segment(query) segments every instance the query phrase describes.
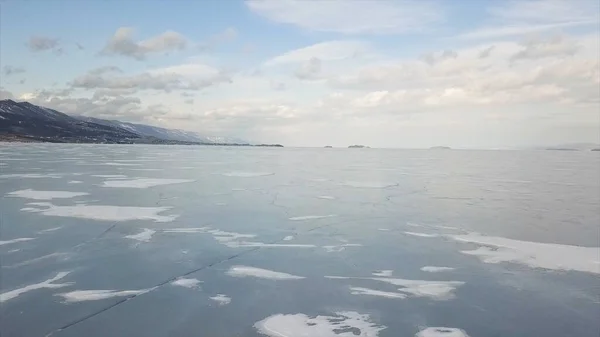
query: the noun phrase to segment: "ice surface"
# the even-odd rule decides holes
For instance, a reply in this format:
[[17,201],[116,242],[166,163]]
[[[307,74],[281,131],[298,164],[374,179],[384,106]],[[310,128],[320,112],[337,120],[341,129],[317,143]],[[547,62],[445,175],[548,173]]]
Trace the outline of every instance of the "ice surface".
[[0,294],[0,303],[8,301],[17,297],[27,292],[40,289],[52,289],[59,288],[67,286],[72,285],[72,283],[52,283],[63,278],[69,274],[69,272],[60,272],[54,277],[39,283],[33,284],[26,286]]
[[198,288],[199,284],[203,282],[199,280],[194,278],[178,278],[178,279],[170,283],[173,285],[187,288]]
[[28,189],[22,190],[11,192],[6,195],[9,197],[14,197],[25,198],[35,200],[41,200],[64,199],[73,198],[75,197],[89,195],[89,193],[83,192],[56,191],[43,191]]
[[446,267],[428,266],[424,266],[426,267],[422,267],[420,270],[427,272],[431,272],[433,273],[437,272],[450,271],[455,269],[456,268]]
[[141,233],[130,235],[124,236],[124,238],[130,239],[142,242],[149,242],[154,234],[156,233],[156,231],[151,229],[145,228],[140,232]]
[[59,296],[63,297],[66,303],[73,303],[77,302],[90,301],[101,300],[116,297],[128,297],[140,295],[145,293],[154,289],[155,288],[147,288],[149,289],[133,290],[124,290],[120,291],[116,290],[78,290],[70,292],[57,294],[54,296]]
[[457,241],[471,243],[483,246],[474,250],[461,251],[462,253],[479,257],[485,263],[492,263],[509,262],[522,264],[535,268],[540,268],[554,270],[570,270],[583,272],[600,274],[600,247],[586,247],[556,244],[522,241],[499,237],[486,236],[474,233],[463,235],[449,235],[447,236]]
[[216,296],[210,297],[210,299],[216,302],[217,302],[217,304],[221,306],[229,304],[231,302],[231,298],[223,294],[217,294]]
[[291,280],[304,279],[304,277],[281,272],[278,272],[270,270],[253,267],[245,266],[237,265],[239,266],[233,266],[226,272],[229,276],[238,277],[252,277],[268,279],[277,280]]
[[326,218],[335,217],[338,215],[332,214],[330,215],[311,215],[294,217],[290,217],[289,220],[294,221],[299,221],[312,220]]
[[381,331],[387,327],[370,322],[370,315],[353,312],[336,312],[334,316],[322,316],[310,317],[304,314],[278,314],[270,316],[254,324],[258,332],[264,335],[272,337],[377,337]]
[[124,180],[108,180],[103,182],[103,187],[124,188],[146,188],[163,185],[176,184],[192,182],[195,180],[183,179],[168,179],[146,178],[138,178],[140,179]]
[[121,179],[128,178],[128,176],[120,174],[108,174],[106,175],[92,175],[92,177],[102,178],[111,179]]
[[8,266],[3,266],[3,268],[15,268],[19,267],[33,264],[42,261],[49,259],[63,257],[65,257],[69,255],[68,253],[62,253],[54,252],[56,253],[52,253],[35,258],[34,258],[27,260]]
[[0,241],[0,246],[8,244],[16,243],[21,242],[33,240],[36,238],[23,237],[25,238],[18,238],[10,240],[2,241]]
[[68,217],[90,219],[104,221],[119,221],[142,220],[153,220],[156,222],[170,222],[177,218],[177,215],[163,216],[157,215],[172,208],[170,207],[139,207],[123,206],[91,205],[79,204],[72,206],[57,206],[50,203],[29,203],[29,205],[34,205],[42,207],[46,207],[46,209],[40,208],[33,210],[27,210],[30,212],[35,212],[44,215],[49,216]]
[[429,327],[425,329],[418,332],[414,337],[469,337],[465,331],[460,329],[453,328],[439,327]]

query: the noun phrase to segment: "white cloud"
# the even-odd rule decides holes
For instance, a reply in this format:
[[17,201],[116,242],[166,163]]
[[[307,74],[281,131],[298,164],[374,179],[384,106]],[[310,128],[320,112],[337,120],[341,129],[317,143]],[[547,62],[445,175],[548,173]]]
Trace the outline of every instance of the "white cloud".
[[158,35],[139,42],[133,40],[134,29],[130,27],[120,27],[109,40],[101,52],[101,54],[108,55],[118,55],[133,58],[137,60],[144,60],[149,54],[165,52],[171,51],[182,50],[186,48],[188,43],[187,39],[179,33],[172,31],[166,31]]
[[342,60],[365,55],[371,52],[371,47],[366,43],[361,41],[343,40],[338,41],[329,41],[316,44],[302,48],[293,50],[270,59],[264,62],[264,66],[271,66],[288,64],[293,63],[303,63],[309,61],[313,58],[316,58],[327,61],[334,60]]
[[339,0],[317,1],[291,0],[247,0],[246,4],[250,10],[268,19],[276,22],[295,25],[310,30],[342,33],[347,34],[395,34],[413,32],[420,32],[427,29],[433,24],[440,22],[445,15],[437,2],[424,0],[370,1],[359,0],[347,1]]
[[600,4],[595,0],[512,0],[493,2],[493,6],[488,9],[489,16],[486,21],[491,24],[477,28],[457,36],[463,39],[490,39],[513,36],[520,36],[529,34],[581,26],[597,26],[600,21]]

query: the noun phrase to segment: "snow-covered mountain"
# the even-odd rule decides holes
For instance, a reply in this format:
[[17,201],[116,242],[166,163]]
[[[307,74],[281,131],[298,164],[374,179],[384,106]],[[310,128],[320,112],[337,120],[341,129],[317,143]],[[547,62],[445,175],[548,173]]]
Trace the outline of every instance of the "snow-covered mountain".
[[75,118],[86,121],[99,124],[117,127],[133,132],[140,135],[162,139],[178,141],[223,144],[248,144],[248,142],[239,139],[224,137],[204,136],[198,133],[174,129],[170,129],[148,125],[125,122],[114,120],[101,119],[83,116],[75,116]]
[[139,124],[80,116],[70,116],[55,110],[39,106],[26,102],[17,102],[10,100],[1,100],[0,105],[0,135],[15,137],[23,137],[34,140],[49,141],[92,142],[106,142],[113,143],[117,142],[150,143],[178,142],[208,144],[225,144],[248,145],[244,140],[224,137],[211,137],[203,136],[198,133]]

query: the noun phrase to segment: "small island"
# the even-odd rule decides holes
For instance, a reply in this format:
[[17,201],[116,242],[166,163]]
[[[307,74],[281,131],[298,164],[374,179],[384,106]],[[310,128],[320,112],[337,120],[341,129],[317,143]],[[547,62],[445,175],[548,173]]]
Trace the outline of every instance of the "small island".
[[360,145],[351,145],[347,148],[369,148],[368,146]]
[[430,147],[430,150],[451,150],[451,148],[446,146],[433,146],[435,147]]

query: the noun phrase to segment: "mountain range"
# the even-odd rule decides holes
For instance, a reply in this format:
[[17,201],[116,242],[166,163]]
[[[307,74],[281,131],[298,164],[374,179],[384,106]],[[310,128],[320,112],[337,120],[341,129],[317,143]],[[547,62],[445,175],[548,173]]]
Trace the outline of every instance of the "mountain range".
[[11,141],[54,142],[93,143],[164,144],[192,144],[215,145],[250,145],[249,143],[240,139],[233,138],[204,136],[194,132],[170,129],[146,125],[82,116],[70,115],[51,109],[25,102],[18,102],[11,100],[0,100],[0,140]]

